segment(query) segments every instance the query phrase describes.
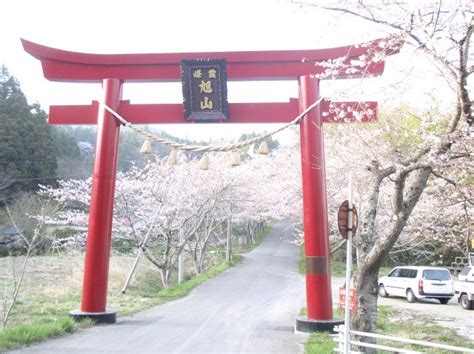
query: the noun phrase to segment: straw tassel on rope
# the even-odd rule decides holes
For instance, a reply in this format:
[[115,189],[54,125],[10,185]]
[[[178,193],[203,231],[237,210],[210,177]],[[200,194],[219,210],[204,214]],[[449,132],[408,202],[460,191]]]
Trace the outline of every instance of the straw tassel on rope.
[[177,165],[178,162],[177,153],[176,149],[173,148],[170,152],[169,156],[168,157],[168,164],[171,165]]
[[151,154],[152,152],[152,147],[150,139],[147,136],[144,140],[144,142],[140,150],[140,153],[143,154]]
[[241,164],[240,153],[237,151],[232,151],[231,154],[231,161],[230,163],[231,167],[239,166]]
[[269,153],[269,148],[267,143],[266,140],[263,140],[260,144],[258,149],[258,153],[262,155],[268,155]]
[[202,170],[208,170],[209,168],[209,158],[207,153],[205,153],[202,157],[199,163],[199,168]]

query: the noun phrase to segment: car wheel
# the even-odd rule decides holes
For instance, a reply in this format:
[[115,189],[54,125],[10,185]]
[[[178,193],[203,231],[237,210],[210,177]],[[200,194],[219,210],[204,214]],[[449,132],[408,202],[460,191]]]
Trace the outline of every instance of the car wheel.
[[411,303],[415,303],[416,301],[416,297],[412,290],[410,289],[408,289],[406,293],[406,297],[408,302]]
[[448,298],[440,298],[438,299],[441,304],[446,304],[448,303],[450,299]]
[[378,288],[378,293],[380,297],[387,297],[389,295],[386,290],[383,284],[380,284]]
[[467,310],[471,310],[474,309],[474,302],[473,300],[469,300],[467,294],[462,294],[460,298],[460,302],[462,307]]

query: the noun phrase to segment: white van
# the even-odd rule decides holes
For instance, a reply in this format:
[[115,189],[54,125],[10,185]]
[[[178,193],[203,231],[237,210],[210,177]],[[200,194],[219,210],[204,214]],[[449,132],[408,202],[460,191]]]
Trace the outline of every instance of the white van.
[[388,275],[379,279],[378,292],[381,297],[394,296],[406,297],[407,301],[411,303],[415,302],[418,298],[429,298],[438,299],[441,304],[447,304],[454,294],[453,285],[453,280],[448,269],[439,267],[405,266],[401,266],[393,268]]

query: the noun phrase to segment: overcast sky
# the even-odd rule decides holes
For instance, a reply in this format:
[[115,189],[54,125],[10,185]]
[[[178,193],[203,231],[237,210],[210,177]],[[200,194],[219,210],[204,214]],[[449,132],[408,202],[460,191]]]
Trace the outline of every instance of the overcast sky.
[[[28,55],[21,47],[20,38],[56,48],[86,53],[144,53],[259,50],[313,49],[352,44],[380,37],[386,34],[352,19],[296,6],[282,0],[239,0],[235,1],[209,0],[170,1],[120,0],[108,1],[86,0],[75,1],[47,0],[9,0],[2,3],[2,33],[0,37],[0,60],[19,81],[30,102],[38,102],[47,111],[50,104],[87,104],[100,98],[100,85],[49,82],[43,77],[39,61]],[[297,82],[229,83],[229,102],[262,101],[284,101],[297,96]],[[134,102],[182,102],[180,83],[144,85],[126,84],[124,88],[124,99],[130,99]],[[180,126],[168,131],[182,136],[207,138],[212,135],[231,137],[235,135],[236,127],[219,127],[207,125],[190,130],[187,125]],[[351,81],[343,88],[360,92],[360,82]],[[384,83],[379,79],[371,79],[374,92],[380,91]],[[388,64],[385,76],[392,77],[394,72]],[[248,131],[264,129],[261,127],[252,126],[243,128]],[[370,100],[375,97],[363,97]]]

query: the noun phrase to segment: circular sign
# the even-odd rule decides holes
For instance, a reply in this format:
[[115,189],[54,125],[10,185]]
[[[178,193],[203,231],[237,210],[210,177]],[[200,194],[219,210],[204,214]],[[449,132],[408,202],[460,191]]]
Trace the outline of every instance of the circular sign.
[[[339,208],[338,215],[338,228],[343,238],[348,239],[348,225],[349,203],[346,199]],[[353,204],[352,209],[352,234],[354,235],[356,232],[358,224],[358,215],[356,207]]]

